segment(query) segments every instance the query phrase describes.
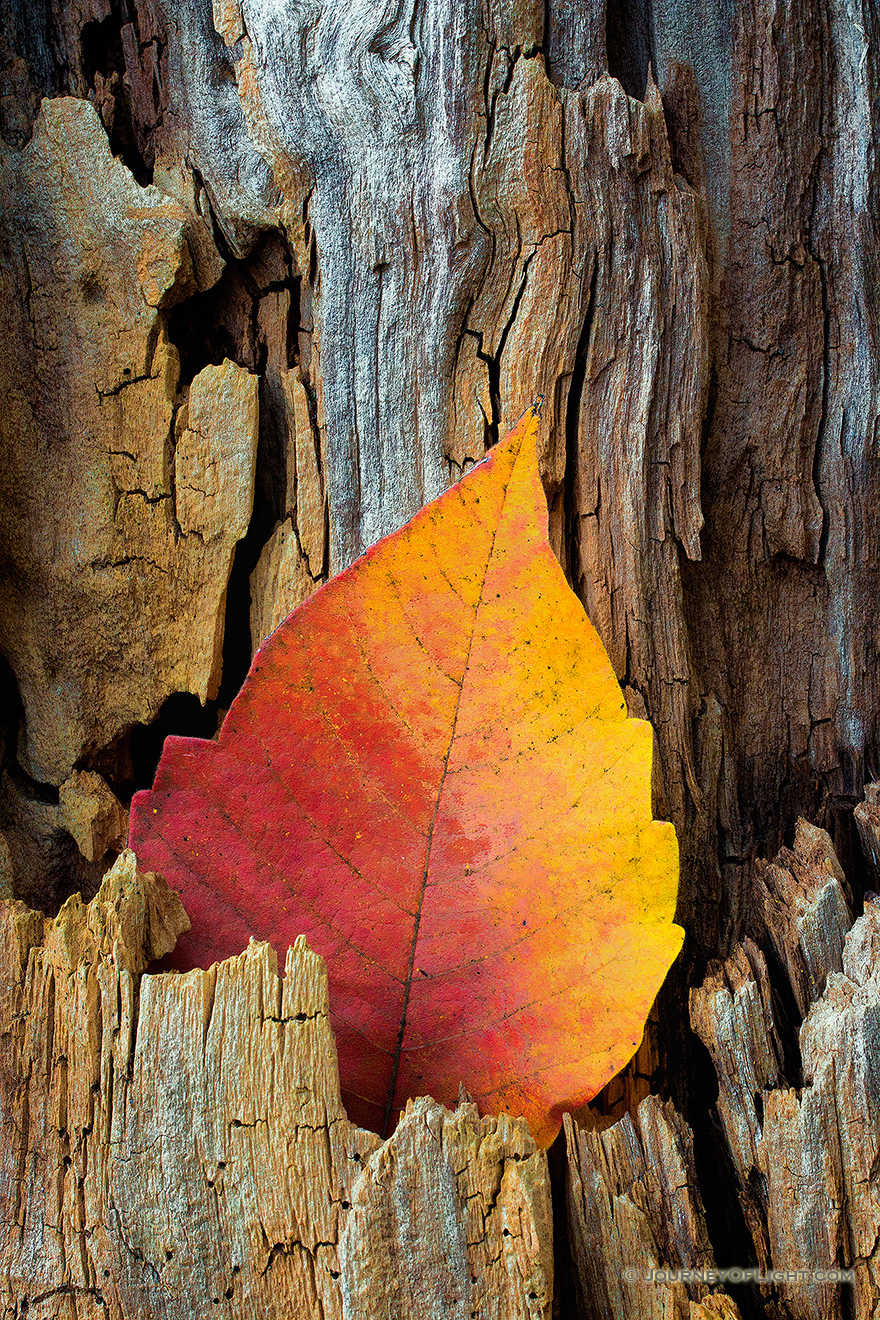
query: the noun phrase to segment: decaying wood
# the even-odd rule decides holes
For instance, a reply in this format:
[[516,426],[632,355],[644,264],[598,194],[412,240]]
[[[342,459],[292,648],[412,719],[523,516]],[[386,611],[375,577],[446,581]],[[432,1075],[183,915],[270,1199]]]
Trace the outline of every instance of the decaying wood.
[[865,801],[856,805],[854,812],[854,818],[858,830],[864,856],[866,860],[874,887],[880,884],[880,784],[872,783],[865,786]]
[[[0,1100],[0,1284],[9,1313],[47,1316],[111,1315],[126,1320],[222,1313],[428,1320],[551,1316],[555,1254],[547,1157],[537,1151],[523,1119],[482,1118],[466,1099],[453,1114],[429,1099],[413,1100],[388,1141],[350,1124],[341,1105],[324,965],[301,938],[288,953],[283,980],[270,947],[259,943],[207,971],[142,975],[148,962],[166,952],[189,923],[175,894],[124,851],[88,906],[75,896],[50,920],[13,901],[2,904],[0,1022],[4,1053]],[[871,1316],[880,1301],[876,1243],[880,1229],[880,1085],[876,1064],[880,1000],[880,900],[869,898],[841,948],[835,928],[804,920],[802,948],[825,957],[827,979],[814,981],[800,1036],[802,1075],[794,1076],[780,1040],[767,961],[749,938],[692,993],[692,1022],[710,1051],[718,1079],[717,1110],[755,1252],[760,1271],[852,1268],[855,1284],[784,1279],[759,1285],[771,1313],[797,1320]],[[727,1290],[707,1227],[690,1126],[670,1102],[651,1095],[619,1122],[564,1120],[568,1230],[579,1316],[628,1320],[737,1320],[741,1312]],[[841,888],[841,871],[827,836],[801,822],[795,847],[772,863],[791,877],[790,907],[827,913],[826,880]],[[782,949],[791,930],[789,909],[773,903],[762,936]],[[841,1287],[852,1288],[853,1310],[842,1301]]]
[[387,1142],[349,1123],[341,1106],[334,1043],[327,1016],[326,969],[301,938],[289,952],[282,980],[269,946],[253,944],[239,956],[203,972],[141,976],[147,962],[167,951],[188,921],[176,896],[156,877],[138,872],[133,854],[124,852],[89,906],[72,897],[52,920],[11,901],[2,907],[0,1021],[4,1063],[0,1079],[0,1295],[8,1313],[54,1318],[235,1316],[479,1318],[549,1317],[554,1286],[548,1167],[522,1120],[481,1118],[467,1101],[452,1114],[430,1100],[413,1101]]
[[217,634],[222,637],[222,606],[234,545],[247,528],[251,510],[256,432],[256,411],[221,413],[232,392],[253,393],[257,382],[231,362],[227,394],[217,396],[201,443],[207,463],[222,427],[230,442],[222,457],[230,504],[204,519],[193,501],[179,508],[188,477],[169,462],[179,355],[163,335],[159,308],[195,290],[196,218],[156,188],[142,189],[114,157],[95,110],[85,101],[68,98],[45,102],[30,141],[20,152],[4,152],[2,209],[5,229],[2,311],[4,420],[2,517],[10,572],[0,620],[2,646],[17,676],[26,713],[27,739],[18,749],[23,764],[35,779],[60,785],[83,755],[104,745],[133,722],[150,717],[171,691],[184,689],[206,698],[218,684]]
[[[12,406],[6,413],[9,449],[42,443],[68,458],[18,469],[5,551],[14,586],[2,641],[22,693],[26,734],[18,757],[41,784],[58,785],[76,765],[130,786],[126,730],[155,716],[169,692],[216,693],[219,637],[232,638],[226,673],[240,682],[240,635],[253,626],[252,645],[313,587],[446,485],[538,395],[545,396],[545,472],[555,544],[607,645],[633,710],[654,720],[658,741],[657,796],[682,832],[682,914],[704,955],[726,952],[740,929],[749,862],[802,813],[842,822],[859,794],[875,741],[876,669],[862,639],[876,631],[875,363],[870,263],[851,254],[876,248],[871,169],[876,114],[870,93],[880,34],[874,7],[798,0],[781,15],[739,0],[716,15],[672,3],[616,5],[432,3],[388,12],[380,3],[279,7],[259,0],[95,1],[88,11],[54,0],[40,24],[10,0],[1,120],[10,229],[5,292]],[[193,375],[227,358],[259,378],[260,413],[252,516],[242,469],[241,504],[201,569],[191,567],[194,534],[168,542],[176,427]],[[111,234],[103,216],[124,197],[169,224],[162,290],[129,327],[132,362],[120,351],[121,311],[136,298],[137,219]],[[52,148],[71,158],[61,189],[40,184],[41,120],[31,139],[39,91],[91,99],[114,148],[151,192],[110,161],[97,117]],[[22,886],[46,854],[27,863],[20,837],[49,828],[19,804],[6,810]],[[240,519],[248,526],[234,584],[224,595]],[[138,635],[122,605],[156,622]],[[91,531],[79,546],[68,509]],[[68,255],[55,263],[49,221]],[[113,278],[89,276],[98,255]],[[42,328],[14,309],[32,305]]]
[[718,1113],[738,1179],[739,1193],[760,1268],[783,1270],[852,1268],[855,1277],[845,1300],[839,1284],[794,1279],[777,1284],[784,1315],[797,1319],[873,1316],[880,1301],[877,1243],[880,1230],[880,1079],[876,1065],[880,1014],[880,899],[870,894],[855,925],[846,920],[843,943],[838,917],[846,911],[843,876],[827,836],[800,821],[794,851],[785,850],[764,871],[787,901],[766,904],[764,935],[779,952],[788,978],[787,989],[804,1013],[799,1032],[800,1065],[783,1060],[765,959],[751,939],[738,946],[728,960],[711,967],[704,984],[691,992],[691,1022],[711,1053],[719,1082]]
[[740,1312],[728,1295],[699,1280],[654,1281],[650,1271],[711,1271],[717,1264],[709,1241],[695,1169],[692,1132],[671,1104],[651,1095],[641,1102],[634,1119],[628,1115],[606,1130],[582,1130],[567,1115],[565,1122],[569,1232],[582,1317],[586,1320],[608,1316],[639,1320],[673,1316],[677,1320],[709,1320],[710,1315],[738,1320]]
[[[544,395],[544,470],[554,546],[606,644],[632,711],[655,723],[657,808],[678,827],[683,863],[679,917],[691,936],[679,976],[654,1018],[634,1075],[615,1083],[621,1105],[662,1082],[687,1109],[698,1143],[707,1102],[676,996],[717,957],[691,1011],[718,1070],[718,1109],[736,1184],[702,1193],[738,1205],[757,1259],[783,1263],[808,1250],[856,1263],[860,1316],[873,1289],[870,1039],[872,980],[843,939],[867,881],[880,882],[880,807],[876,788],[854,809],[878,758],[878,429],[877,180],[880,9],[864,0],[729,0],[714,6],[676,0],[548,0],[284,5],[262,0],[3,0],[0,36],[0,649],[13,699],[0,714],[0,891],[54,909],[69,892],[94,893],[122,842],[126,801],[147,782],[165,733],[213,733],[260,640],[317,585],[468,468],[537,395]],[[636,1137],[615,1135],[605,1146],[630,1152],[600,1184],[652,1259],[667,1260],[650,1197],[632,1194]],[[724,1312],[730,1298],[671,1290],[626,1298],[609,1274],[594,1306]],[[408,1229],[387,1215],[407,1197],[384,1164],[367,1212],[389,1256]],[[766,1315],[833,1316],[840,1298],[781,1289],[762,1294]],[[805,830],[766,867],[801,813],[829,828],[850,887],[822,837]],[[686,1131],[663,1109],[668,1151],[690,1171]],[[864,1146],[835,1135],[838,1115],[862,1113]],[[822,1186],[837,1206],[827,1233],[819,1224]],[[366,1260],[339,1275],[378,1288]],[[577,1137],[582,1186],[599,1176]],[[807,1057],[821,1034],[836,1070]],[[56,1304],[91,1315],[92,1292]],[[268,1274],[296,1268],[281,1249]]]
[[852,923],[850,889],[827,832],[798,819],[793,848],[780,850],[773,863],[758,862],[756,866],[755,900],[750,915],[753,928],[767,932],[792,989],[799,1013],[804,1017],[810,1005],[823,992],[828,972],[840,970],[845,936]]
[[64,829],[71,835],[81,853],[88,862],[100,862],[110,850],[121,851],[125,843],[128,829],[128,815],[101,775],[88,771],[74,771],[59,788],[59,803]]

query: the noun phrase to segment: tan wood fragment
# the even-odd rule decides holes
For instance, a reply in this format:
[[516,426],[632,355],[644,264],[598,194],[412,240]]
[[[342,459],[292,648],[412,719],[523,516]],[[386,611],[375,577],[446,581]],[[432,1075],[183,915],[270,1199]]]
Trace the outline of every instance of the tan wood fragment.
[[720,1302],[721,1309],[700,1311],[699,1305],[715,1301],[707,1282],[654,1280],[650,1271],[714,1270],[716,1262],[707,1234],[704,1210],[695,1171],[692,1133],[671,1104],[651,1095],[642,1101],[634,1117],[629,1115],[605,1129],[584,1130],[566,1115],[567,1193],[570,1239],[584,1320],[682,1320],[696,1316],[725,1315],[738,1318],[739,1311],[729,1297]]
[[756,929],[765,929],[787,974],[801,1015],[805,1015],[810,1005],[823,992],[828,972],[841,969],[844,938],[852,922],[848,885],[828,833],[798,818],[793,849],[782,848],[772,863],[758,861],[756,865],[755,907],[753,919]]
[[548,1169],[523,1120],[482,1118],[469,1102],[450,1113],[429,1099],[413,1102],[388,1142],[349,1123],[340,1102],[334,1040],[328,1024],[326,969],[301,937],[288,953],[283,980],[270,946],[253,943],[241,954],[206,971],[142,976],[146,963],[170,949],[187,920],[177,897],[125,852],[109,872],[91,905],[72,897],[53,920],[13,902],[0,908],[0,1033],[8,1044],[0,1084],[0,1297],[9,1309],[28,1303],[30,1315],[136,1320],[255,1315],[333,1320],[549,1319],[554,1284]]
[[101,775],[88,771],[75,771],[60,787],[59,796],[63,826],[73,837],[81,854],[90,862],[100,861],[111,847],[121,851],[126,838],[128,829],[128,813]]

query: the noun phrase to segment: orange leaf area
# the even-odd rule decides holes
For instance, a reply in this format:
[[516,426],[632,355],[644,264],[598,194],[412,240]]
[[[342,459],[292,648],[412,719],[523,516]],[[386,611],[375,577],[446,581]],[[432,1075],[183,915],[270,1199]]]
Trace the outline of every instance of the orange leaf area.
[[143,864],[162,873],[179,890],[194,925],[175,955],[179,967],[201,966],[240,951],[252,934],[283,949],[301,933],[326,958],[344,1101],[352,1119],[384,1131],[408,1098],[425,1093],[453,1105],[461,1083],[485,1111],[524,1114],[542,1146],[554,1139],[563,1111],[589,1100],[633,1055],[654,997],[683,940],[674,922],[679,858],[673,825],[651,819],[652,729],[628,717],[607,655],[551,551],[536,458],[537,420],[530,411],[509,437],[463,479],[308,600],[264,643],[216,741],[168,738],[152,791],[135,796],[130,839]]

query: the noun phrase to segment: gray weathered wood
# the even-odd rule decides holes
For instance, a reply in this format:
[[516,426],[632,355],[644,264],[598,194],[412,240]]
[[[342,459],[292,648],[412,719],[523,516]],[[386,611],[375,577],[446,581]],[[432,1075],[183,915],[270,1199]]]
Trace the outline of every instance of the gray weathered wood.
[[[781,902],[765,905],[763,935],[784,957],[792,997],[803,1000],[799,1039],[802,1076],[793,1075],[782,1059],[765,959],[750,940],[737,947],[728,960],[711,968],[704,985],[691,993],[691,1022],[712,1055],[719,1083],[718,1112],[738,1180],[739,1194],[760,1267],[786,1271],[852,1269],[855,1281],[850,1285],[791,1277],[761,1288],[767,1300],[776,1292],[785,1314],[795,1320],[852,1316],[861,1320],[876,1313],[880,1295],[876,1256],[880,1213],[880,1082],[876,1068],[880,991],[877,980],[880,910],[875,895],[866,898],[864,914],[848,927],[841,947],[839,926],[826,920],[829,911],[845,911],[841,871],[826,836],[801,824],[794,853],[785,850],[764,873],[787,874],[789,912]],[[800,958],[790,938],[795,921],[801,926]],[[809,959],[822,974],[804,974]],[[838,894],[829,902],[828,885]]]

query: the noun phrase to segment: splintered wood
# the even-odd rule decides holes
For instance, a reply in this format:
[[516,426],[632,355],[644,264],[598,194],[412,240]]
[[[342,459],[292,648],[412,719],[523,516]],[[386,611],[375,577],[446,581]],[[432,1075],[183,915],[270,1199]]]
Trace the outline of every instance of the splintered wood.
[[[51,920],[12,900],[0,906],[0,1028],[4,1043],[0,1088],[0,1296],[9,1315],[76,1320],[262,1316],[326,1320],[549,1320],[554,1303],[554,1247],[547,1162],[521,1119],[481,1117],[469,1101],[450,1112],[428,1098],[412,1101],[389,1141],[350,1123],[342,1109],[324,963],[300,937],[289,951],[283,980],[270,946],[256,943],[208,971],[143,976],[147,964],[172,948],[189,919],[163,880],[138,869],[130,850],[111,868],[91,905],[73,896]],[[880,1235],[880,900],[871,894],[852,925],[846,882],[827,834],[799,821],[793,848],[757,869],[753,932],[692,991],[691,1017],[718,1074],[717,1155],[733,1170],[748,1255],[708,1228],[704,1198],[719,1191],[698,1175],[693,1132],[671,1103],[650,1095],[617,1123],[585,1114],[586,1129],[565,1118],[567,1219],[578,1320],[738,1320],[740,1313],[717,1270],[736,1265],[784,1275],[751,1287],[767,1314],[794,1320],[869,1320],[880,1303],[876,1241]],[[851,1284],[807,1277],[806,1271],[851,1269]]]
[[[667,1272],[714,1270],[716,1266],[695,1171],[692,1133],[671,1104],[651,1095],[641,1102],[634,1119],[628,1115],[607,1130],[583,1131],[566,1116],[569,1232],[583,1320],[603,1320],[607,1315],[627,1320],[660,1320],[663,1316],[684,1320],[709,1320],[709,1316],[738,1320],[740,1311],[724,1292],[712,1292],[708,1283],[665,1279]],[[649,1275],[652,1270],[661,1274],[656,1281]]]
[[[711,1054],[717,1078],[717,1186],[697,1174],[692,1131],[670,1105],[651,1095],[613,1127],[584,1131],[566,1119],[568,1220],[579,1311],[584,1320],[693,1320],[740,1315],[719,1281],[708,1284],[693,1273],[755,1268],[766,1281],[749,1285],[752,1304],[784,1320],[869,1320],[880,1306],[880,1069],[876,1061],[880,1052],[880,898],[868,895],[863,913],[853,925],[849,888],[827,833],[799,820],[792,849],[782,849],[771,864],[757,863],[750,936],[738,944],[728,959],[710,964],[704,983],[691,992],[691,1023]],[[738,1247],[727,1235],[709,1240],[702,1194],[716,1197],[731,1165],[746,1237]],[[867,850],[875,843],[876,786],[868,786],[868,803],[856,813]],[[816,1272],[852,1271],[852,1280],[840,1282]],[[715,1213],[732,1216],[716,1199]]]
[[51,921],[15,902],[2,905],[0,1016],[4,1063],[0,1079],[0,1294],[7,1313],[66,1320],[212,1316],[360,1320],[366,1317],[549,1318],[554,1285],[548,1168],[521,1119],[481,1119],[470,1102],[450,1113],[429,1099],[412,1103],[388,1142],[349,1123],[340,1104],[335,1046],[327,1019],[326,967],[301,938],[289,952],[283,981],[269,946],[252,943],[242,954],[206,971],[141,977],[148,962],[168,951],[189,923],[178,900],[161,879],[138,871],[132,852],[125,852],[88,906],[74,896]]
[[[691,1023],[712,1056],[719,1082],[718,1114],[736,1174],[740,1201],[759,1267],[800,1273],[761,1288],[767,1299],[774,1295],[789,1320],[864,1320],[877,1314],[880,1296],[880,1070],[876,1064],[880,1050],[880,899],[867,895],[863,915],[851,926],[843,875],[827,834],[799,821],[793,851],[783,849],[772,865],[758,869],[767,945],[777,965],[772,977],[762,951],[746,939],[724,963],[712,963],[702,986],[691,992]],[[799,1058],[784,1059],[776,1021],[788,997],[803,1015],[799,1030]],[[803,1277],[803,1272],[851,1268],[854,1281],[842,1284]]]

